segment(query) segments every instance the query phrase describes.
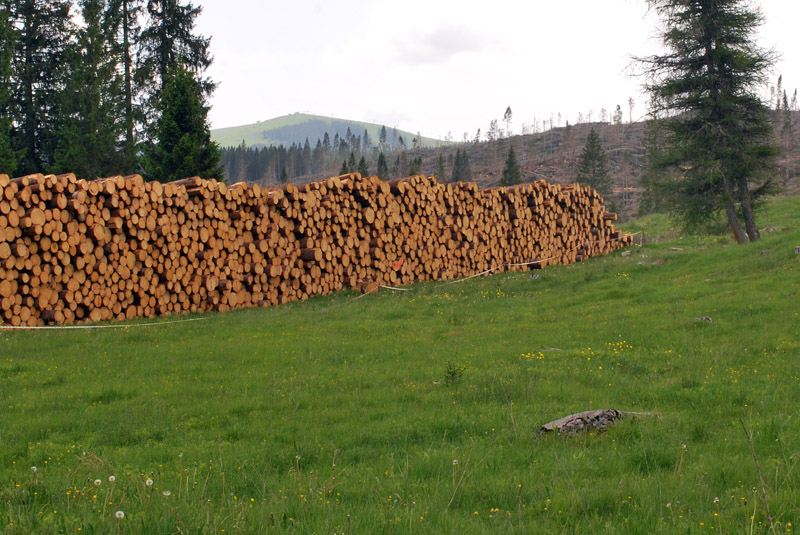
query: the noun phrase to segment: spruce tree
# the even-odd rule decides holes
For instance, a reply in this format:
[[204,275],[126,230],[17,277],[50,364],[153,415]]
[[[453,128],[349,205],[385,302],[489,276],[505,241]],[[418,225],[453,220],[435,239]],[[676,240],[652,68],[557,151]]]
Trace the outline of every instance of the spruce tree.
[[144,108],[147,122],[154,121],[157,105],[157,99],[167,84],[171,71],[178,67],[185,68],[197,74],[203,98],[208,98],[216,86],[210,79],[201,77],[203,72],[212,64],[212,58],[209,51],[210,39],[193,34],[195,21],[202,11],[202,7],[196,7],[190,2],[184,3],[180,0],[148,0],[146,7],[147,20],[139,38],[139,50],[138,67],[135,74],[137,85],[144,93],[147,104]]
[[339,171],[339,175],[346,175],[350,173],[351,172],[347,162],[347,160],[343,160],[342,165]]
[[453,182],[467,182],[472,180],[469,158],[466,150],[462,151],[457,149],[452,176]]
[[420,174],[422,169],[422,159],[421,155],[416,157],[412,157],[409,165],[408,172],[409,176],[414,176]]
[[581,155],[577,175],[578,182],[590,186],[605,196],[610,196],[612,185],[611,178],[609,174],[606,155],[599,137],[594,128],[592,127],[587,137],[586,143]]
[[159,119],[155,127],[155,145],[147,148],[144,163],[145,179],[166,182],[192,176],[223,179],[223,170],[220,164],[220,149],[216,142],[212,142],[207,118],[208,108],[205,103],[202,84],[187,68],[177,67],[169,72],[158,106]]
[[758,47],[755,42],[756,29],[764,22],[760,11],[746,0],[719,0],[704,2],[677,0],[647,0],[663,20],[662,40],[667,49],[666,53],[641,59],[655,117],[663,117],[666,146],[659,163],[666,172],[662,186],[673,213],[689,227],[700,228],[724,215],[737,242],[757,241],[760,237],[755,221],[755,200],[771,191],[771,180],[775,174],[777,149],[771,142],[772,130],[766,105],[759,98],[758,91],[774,61],[774,54]]
[[357,167],[357,162],[355,157],[355,153],[351,151],[349,157],[347,161],[347,166],[349,170],[351,173],[356,171],[358,166]]
[[14,176],[20,154],[12,148],[11,133],[12,125],[11,118],[12,111],[10,87],[11,79],[11,59],[14,46],[8,11],[4,6],[0,6],[0,173]]
[[382,150],[386,147],[387,141],[387,131],[385,125],[383,125],[379,131],[379,142],[381,150]]
[[510,145],[508,154],[502,174],[501,183],[502,186],[509,186],[521,183],[522,182],[521,171],[515,155],[513,145]]
[[369,168],[367,163],[365,157],[362,156],[359,161],[358,166],[358,171],[361,175],[363,177],[369,176]]
[[377,168],[377,176],[381,179],[386,181],[389,177],[389,171],[386,159],[384,153],[380,152],[378,157]]
[[666,207],[664,197],[663,186],[665,174],[671,172],[665,169],[661,162],[664,152],[663,142],[665,138],[663,131],[663,121],[654,119],[645,121],[642,145],[644,152],[644,161],[640,178],[640,186],[643,190],[640,196],[639,205],[639,215],[664,212]]
[[53,163],[56,123],[59,94],[64,90],[67,70],[64,55],[73,31],[73,25],[70,15],[70,2],[66,0],[6,0],[6,8],[11,25],[13,48],[11,66],[10,118],[15,126],[12,130],[12,147],[23,153],[17,169],[17,175],[47,171]]
[[308,138],[306,137],[302,150],[301,161],[303,172],[303,174],[312,174],[312,150]]
[[139,90],[134,83],[134,58],[139,39],[141,29],[138,22],[142,6],[142,0],[108,0],[106,16],[110,30],[113,32],[115,47],[121,55],[124,98],[124,123],[125,135],[123,143],[123,160],[121,172],[132,173],[138,168],[138,163],[136,134],[137,126],[141,121],[139,110],[135,103]]
[[58,137],[53,168],[57,172],[72,172],[81,177],[90,179],[119,173],[123,171],[123,155],[118,143],[124,137],[124,101],[120,97],[124,91],[123,78],[118,73],[121,57],[120,52],[113,39],[113,27],[107,16],[105,0],[79,0],[83,24],[76,32],[76,41],[67,51],[67,63],[70,68],[70,74],[61,97],[59,120],[57,131]]
[[448,182],[446,174],[445,161],[443,156],[441,152],[440,153],[437,160],[436,177],[440,183],[444,183]]

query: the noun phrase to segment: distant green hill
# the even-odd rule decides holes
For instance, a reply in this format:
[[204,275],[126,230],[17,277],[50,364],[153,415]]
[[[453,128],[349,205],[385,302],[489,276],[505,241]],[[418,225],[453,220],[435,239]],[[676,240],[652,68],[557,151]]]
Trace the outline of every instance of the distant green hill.
[[[275,145],[289,146],[293,143],[303,144],[307,138],[313,147],[318,139],[322,140],[326,131],[332,140],[338,132],[340,137],[346,137],[348,127],[354,136],[363,136],[366,129],[374,145],[378,143],[380,130],[384,125],[306,114],[296,113],[247,125],[217,129],[211,131],[212,140],[216,141],[222,147],[232,147],[240,145],[243,141],[248,146],[253,147]],[[407,147],[411,147],[412,141],[416,134],[398,129],[395,136],[393,127],[386,125],[387,133],[387,141],[390,145],[402,137]],[[448,144],[444,141],[431,138],[422,137],[422,147],[436,147]]]

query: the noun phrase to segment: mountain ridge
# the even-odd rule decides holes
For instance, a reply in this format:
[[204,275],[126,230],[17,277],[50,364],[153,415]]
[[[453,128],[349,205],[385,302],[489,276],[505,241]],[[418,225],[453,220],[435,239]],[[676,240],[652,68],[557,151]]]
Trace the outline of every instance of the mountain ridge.
[[348,128],[353,136],[363,136],[367,132],[373,144],[379,143],[380,131],[385,126],[387,137],[387,143],[393,146],[398,144],[401,137],[406,146],[410,148],[415,137],[421,138],[420,146],[429,147],[438,147],[450,144],[449,142],[419,135],[412,132],[380,124],[297,112],[291,114],[249,124],[211,130],[212,141],[216,142],[223,148],[237,147],[244,143],[247,147],[289,146],[293,144],[304,145],[306,138],[313,147],[318,140],[322,141],[327,132],[332,143],[337,133],[340,138],[345,138]]

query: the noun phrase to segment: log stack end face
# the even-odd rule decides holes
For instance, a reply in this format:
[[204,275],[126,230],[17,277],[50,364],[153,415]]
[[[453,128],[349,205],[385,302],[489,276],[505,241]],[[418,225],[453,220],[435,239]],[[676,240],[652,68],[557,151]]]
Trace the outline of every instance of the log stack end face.
[[434,178],[420,175],[388,182],[354,173],[300,186],[267,187],[240,183],[229,186],[221,182],[192,177],[170,183],[144,182],[140,175],[109,177],[88,182],[71,175],[31,175],[13,178],[0,174],[0,322],[18,327],[126,319],[192,311],[220,310],[285,303],[343,289],[406,284],[418,281],[465,277],[488,270],[529,269],[560,263],[571,263],[633,244],[632,237],[614,229],[615,214],[607,213],[596,191],[575,185],[559,186],[539,181],[514,187],[479,190],[476,184],[438,184]]

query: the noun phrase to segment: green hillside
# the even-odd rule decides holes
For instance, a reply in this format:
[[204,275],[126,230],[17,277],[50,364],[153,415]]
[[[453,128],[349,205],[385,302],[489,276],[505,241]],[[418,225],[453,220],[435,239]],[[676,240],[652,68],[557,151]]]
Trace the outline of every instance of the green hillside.
[[[759,220],[765,237],[758,243],[737,247],[729,236],[680,236],[664,216],[650,216],[627,227],[646,236],[645,245],[573,265],[444,282],[431,282],[361,296],[351,291],[276,307],[192,316],[198,321],[176,324],[172,318],[95,330],[3,331],[0,364],[0,534],[384,534],[790,534],[798,530],[800,496],[800,360],[800,197],[771,200]],[[563,416],[599,407],[657,414],[625,419],[609,430],[568,437],[536,434],[537,427]]]
[[[374,144],[378,143],[380,130],[384,125],[307,114],[296,113],[247,125],[211,130],[212,140],[224,147],[232,147],[240,145],[243,141],[246,145],[251,147],[275,145],[289,146],[293,143],[303,144],[307,138],[313,147],[318,139],[322,139],[326,131],[332,140],[338,132],[340,137],[345,137],[348,127],[355,136],[363,136],[364,130],[368,132]],[[446,145],[444,141],[422,136],[422,145],[426,147],[434,147]],[[397,130],[397,139],[402,136],[408,148],[416,134],[402,130]],[[393,140],[393,127],[385,124],[387,131],[387,141],[391,144]]]

